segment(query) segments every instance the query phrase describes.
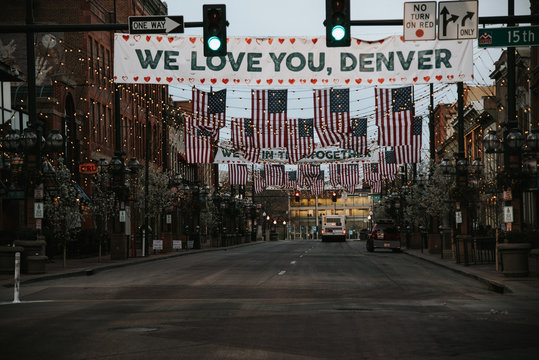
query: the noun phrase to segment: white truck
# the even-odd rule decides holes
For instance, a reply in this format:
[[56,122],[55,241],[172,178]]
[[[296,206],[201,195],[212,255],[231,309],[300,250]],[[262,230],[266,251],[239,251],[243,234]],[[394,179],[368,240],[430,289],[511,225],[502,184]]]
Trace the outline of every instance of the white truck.
[[323,242],[336,241],[346,241],[345,215],[326,215],[322,217],[321,236]]

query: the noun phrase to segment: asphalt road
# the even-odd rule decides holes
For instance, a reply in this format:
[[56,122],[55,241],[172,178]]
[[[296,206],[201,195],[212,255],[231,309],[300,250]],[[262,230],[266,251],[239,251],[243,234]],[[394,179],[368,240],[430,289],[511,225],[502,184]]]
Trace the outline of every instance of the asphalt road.
[[482,283],[407,255],[381,251],[367,253],[363,242],[323,243],[316,241],[279,241],[173,258],[105,271],[92,276],[67,278],[22,285],[20,304],[12,304],[13,289],[0,289],[0,359],[360,359],[536,359],[539,352],[539,304],[536,298],[489,292]]

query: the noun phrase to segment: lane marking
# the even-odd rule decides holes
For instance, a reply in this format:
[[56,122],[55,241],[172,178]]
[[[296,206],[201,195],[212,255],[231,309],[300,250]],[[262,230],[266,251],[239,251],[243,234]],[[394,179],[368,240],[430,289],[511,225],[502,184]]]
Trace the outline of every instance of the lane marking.
[[279,272],[278,275],[281,276],[285,274],[286,272],[287,271],[283,270]]
[[291,264],[293,265],[296,264],[296,261],[291,261],[290,265]]

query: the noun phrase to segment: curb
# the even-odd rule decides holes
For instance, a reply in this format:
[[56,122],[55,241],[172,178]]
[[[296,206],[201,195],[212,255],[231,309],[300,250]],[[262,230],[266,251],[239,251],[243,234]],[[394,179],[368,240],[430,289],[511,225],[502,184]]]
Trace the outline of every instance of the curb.
[[[158,257],[150,257],[144,258],[134,261],[98,266],[89,266],[85,268],[53,274],[46,274],[25,280],[21,279],[20,284],[25,284],[43,281],[80,276],[90,276],[103,271],[151,262],[170,259],[172,258],[197,254],[207,252],[222,251],[226,251],[229,249],[259,244],[263,243],[263,241],[259,241],[253,242],[224,247],[201,249],[192,251],[175,253]],[[14,286],[13,281],[11,281],[2,285],[4,287],[11,288]]]
[[423,260],[432,264],[437,265],[444,268],[465,276],[472,278],[482,283],[487,285],[488,290],[503,294],[506,293],[512,293],[511,289],[505,285],[497,281],[489,279],[485,277],[458,269],[430,259],[425,257],[416,255],[403,250],[402,252],[410,256]]

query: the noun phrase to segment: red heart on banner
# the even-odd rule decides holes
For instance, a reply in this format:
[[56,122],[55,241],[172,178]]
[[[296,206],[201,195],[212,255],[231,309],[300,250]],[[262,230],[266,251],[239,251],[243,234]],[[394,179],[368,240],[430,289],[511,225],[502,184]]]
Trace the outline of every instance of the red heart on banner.
[[148,43],[151,39],[151,36],[149,35],[146,36],[146,40]]
[[403,36],[400,36],[400,39],[403,43],[404,41],[404,40]]
[[394,78],[390,78],[389,81],[392,82],[392,83],[396,81],[396,79]]
[[280,39],[282,38],[278,39],[278,40],[282,45],[285,40],[286,39]]
[[313,44],[316,44],[318,40],[318,38],[313,38],[315,39],[312,39]]
[[156,81],[159,82],[161,81],[161,77],[156,77]]
[[357,46],[358,45],[362,44],[361,43],[361,40],[356,39]]
[[382,43],[386,40],[383,39],[381,40],[379,40],[379,44],[384,44]]
[[310,81],[312,84],[316,84],[317,80],[318,79],[311,79]]
[[129,80],[128,79],[128,77],[126,76],[122,76],[122,80],[125,81]]
[[463,74],[459,74],[459,78],[462,79],[466,78],[465,77],[465,75]]
[[117,80],[117,76],[114,76],[114,80]]
[[173,78],[171,77],[166,77],[166,81],[170,83],[171,81],[172,83]]
[[222,81],[225,85],[226,84],[229,82],[229,79],[222,79]]
[[252,38],[246,38],[245,41],[249,44],[251,44],[252,40]]
[[184,80],[184,78],[177,78],[178,82],[183,82]]
[[246,79],[244,80],[246,84],[248,84],[252,81],[250,79]]
[[471,78],[474,79],[474,74],[471,74]]
[[273,81],[273,79],[267,79],[266,81],[270,86]]
[[281,85],[284,81],[283,79],[278,79],[278,81]]
[[233,82],[237,84],[241,82],[240,81],[239,79],[233,79]]
[[157,36],[156,38],[158,42],[162,42],[160,41],[164,38],[161,36]]
[[290,84],[294,84],[295,80],[296,79],[289,79],[288,81]]
[[358,84],[360,84],[362,81],[362,79],[360,78],[356,79],[355,78],[355,82]]
[[442,80],[442,76],[441,75],[437,75],[436,78],[439,82],[440,81]]
[[427,82],[430,80],[430,76],[426,76],[422,79],[426,80],[424,81]]
[[145,76],[147,77],[144,77],[144,80],[147,82],[149,82],[151,78],[149,76]]
[[173,37],[169,37],[166,39],[170,42],[168,43],[172,43],[174,40],[174,38]]
[[324,79],[320,80],[323,81],[321,82],[326,84],[330,81],[328,79]]
[[378,78],[377,80],[381,85],[383,83],[385,79],[383,78]]
[[291,38],[290,40],[291,44],[294,44],[296,40],[295,38]]
[[129,35],[122,35],[123,39],[126,41],[128,41],[130,37]]
[[190,42],[192,42],[194,44],[196,40],[196,38],[195,37],[191,37],[189,38]]
[[133,39],[137,42],[141,39],[141,35],[137,35],[133,36]]
[[200,82],[203,84],[205,82],[205,78],[201,78],[203,79],[200,79]]
[[136,82],[137,82],[139,78],[139,76],[136,76],[132,79]]
[[447,77],[450,81],[451,80],[454,78],[454,75],[447,75]]
[[405,77],[401,77],[401,81],[404,82],[408,81],[407,80],[407,78]]
[[261,82],[261,79],[257,79],[256,82],[258,84],[262,83]]
[[350,79],[346,79],[345,82],[347,85],[350,81]]
[[416,82],[418,79],[418,77],[414,77],[413,80],[413,82]]
[[189,82],[192,83],[193,83],[195,79],[193,78],[189,78]]
[[370,84],[372,84],[373,80],[371,79],[369,79],[366,81]]
[[269,38],[268,41],[269,44],[271,45],[273,41],[273,38]]
[[334,81],[333,82],[336,84],[337,84],[341,81],[337,78],[336,78],[332,80]]
[[217,79],[216,78],[213,78],[209,80],[213,83],[211,84],[215,84],[217,81]]
[[300,79],[300,81],[299,79],[300,83],[305,84],[306,83],[306,79]]

